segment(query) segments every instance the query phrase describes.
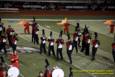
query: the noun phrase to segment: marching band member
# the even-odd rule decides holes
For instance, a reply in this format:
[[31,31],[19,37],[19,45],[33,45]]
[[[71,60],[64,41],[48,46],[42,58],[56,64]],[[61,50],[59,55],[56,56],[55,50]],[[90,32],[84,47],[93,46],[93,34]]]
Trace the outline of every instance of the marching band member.
[[[98,39],[98,37],[95,37],[94,41],[93,39],[92,42],[92,61],[95,60],[95,56],[98,48],[99,48],[100,43]],[[93,34],[97,35],[97,32],[96,32]]]
[[57,45],[57,51],[56,56],[57,54],[57,60],[62,59],[63,59],[62,49],[63,49],[64,40],[62,39],[62,35],[63,31],[60,31],[59,37],[56,41]]
[[44,51],[45,54],[46,52],[46,41],[47,39],[45,34],[45,30],[43,28],[42,33],[41,41],[40,48],[40,54]]
[[54,39],[52,33],[53,32],[50,32],[50,36],[48,40],[49,43],[48,52],[49,57],[51,54],[51,50],[52,52],[55,57],[54,45]]
[[68,41],[66,43],[67,51],[67,55],[69,59],[69,63],[72,64],[72,58],[71,54],[72,56],[73,47],[72,42],[70,36],[70,34],[68,34]]

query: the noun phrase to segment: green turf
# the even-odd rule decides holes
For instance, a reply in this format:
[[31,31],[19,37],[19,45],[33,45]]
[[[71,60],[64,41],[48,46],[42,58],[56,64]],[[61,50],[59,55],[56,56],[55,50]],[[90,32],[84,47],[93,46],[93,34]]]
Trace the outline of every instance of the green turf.
[[[56,65],[58,65],[63,68],[63,69],[65,73],[65,77],[67,77],[69,73],[69,67],[72,66],[74,71],[73,73],[75,77],[76,76],[79,77],[87,75],[88,76],[90,75],[86,73],[83,73],[85,74],[75,72],[75,70],[78,71],[76,70],[80,70],[79,69],[71,65],[70,65],[65,61],[57,61],[55,57],[54,59],[53,55],[52,57],[48,57],[48,56],[44,54],[40,55],[39,53],[33,52],[34,53],[29,54],[31,53],[22,54],[20,53],[19,55],[21,68],[21,72],[24,76],[24,77],[28,76],[29,77],[37,77],[37,76],[40,71],[44,71],[45,67],[44,69],[45,65],[45,61],[44,63],[45,58],[48,58],[50,65],[51,63],[51,67],[52,67]],[[29,44],[26,44],[30,42],[21,38],[20,39],[18,43],[18,45],[23,46],[31,46],[36,47],[36,46],[32,44],[32,43],[28,45]],[[26,42],[27,43],[22,43],[22,42]]]
[[[37,77],[37,76],[39,72],[40,71],[44,69],[44,59],[48,56],[44,55],[40,55],[39,53],[34,53],[30,54],[29,53],[25,54],[19,54],[20,57],[21,69],[22,74],[26,77],[26,76],[29,77]],[[4,21],[5,23],[5,25],[11,24],[17,32],[19,32],[19,37],[18,46],[23,46],[32,47],[39,48],[39,45],[35,45],[32,43],[31,42],[31,37],[30,35],[20,34],[21,33],[23,33],[23,28],[20,27],[22,26],[17,25],[17,21],[10,22],[6,21]],[[110,52],[111,54],[111,44],[113,39],[105,34],[103,34],[99,32],[97,33],[99,33],[99,37],[101,44],[100,48],[106,52]],[[38,21],[38,22],[41,26],[46,28],[46,29],[54,31],[56,35],[54,35],[55,38],[59,37],[58,36],[59,31],[63,29],[61,27],[56,25],[57,21]],[[65,75],[68,75],[68,70],[70,65],[66,62],[68,61],[59,61],[57,62],[54,57],[48,57],[49,60],[51,64],[51,66],[56,65],[58,63],[60,63],[61,67],[64,69],[65,73]],[[88,74],[87,73],[81,74],[77,74],[79,73],[74,72],[74,76],[77,77],[82,77],[82,76],[84,77],[85,75],[88,76]],[[77,22],[71,22],[70,32],[73,33],[74,31],[75,23]],[[82,28],[84,27],[84,23],[87,23],[88,25],[92,24],[90,25],[94,25],[90,22],[81,22],[82,26]],[[65,47],[63,51],[64,57],[66,60],[67,58],[66,51]],[[92,32],[98,29],[99,28],[93,27],[97,29],[92,30],[94,29],[93,28],[92,26],[90,30]],[[93,22],[96,26],[97,25],[100,23],[102,24],[102,22]],[[46,35],[49,36],[49,34],[50,33],[46,32]],[[75,70],[78,70],[76,67]],[[102,32],[104,32],[103,29]],[[64,38],[65,40],[65,35]],[[101,28],[103,28],[102,26]],[[40,34],[39,36],[41,36]],[[77,61],[76,62],[77,64]]]
[[[100,47],[102,50],[106,51],[111,53],[111,45],[113,41],[113,38],[111,37],[109,37],[103,34],[99,33],[99,39],[101,44]],[[49,26],[51,27],[47,29],[52,29],[50,30],[58,32],[63,29],[59,26],[55,24],[58,22],[54,21],[41,21],[38,23],[42,26],[46,27],[46,29],[48,25]],[[71,33],[73,33],[75,29],[75,26],[73,25],[71,25],[70,30]],[[94,31],[91,31],[92,35]],[[97,25],[97,24],[96,23],[96,25]]]

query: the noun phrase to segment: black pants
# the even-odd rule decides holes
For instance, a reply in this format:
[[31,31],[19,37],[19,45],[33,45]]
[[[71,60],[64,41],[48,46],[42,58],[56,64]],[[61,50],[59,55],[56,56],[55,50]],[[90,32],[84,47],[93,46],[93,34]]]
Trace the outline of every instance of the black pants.
[[71,54],[72,56],[72,50],[67,50],[67,55],[69,59],[70,64],[72,64],[72,59]]
[[115,50],[113,48],[112,53],[114,61],[115,63]]
[[2,31],[0,31],[0,37],[2,35]]
[[62,50],[62,48],[57,48],[57,59],[63,59]]
[[32,42],[34,42],[34,33],[32,31]]
[[38,35],[35,34],[34,37],[34,41],[33,39],[34,44],[39,44],[39,40]]
[[95,60],[95,56],[97,51],[97,48],[93,47],[92,48],[92,60]]
[[42,52],[46,53],[46,44],[41,43],[40,46],[40,54],[42,54]]
[[77,54],[78,50],[77,41],[73,41],[73,50],[75,46],[76,52]]
[[17,47],[17,45],[13,44],[12,43],[12,48],[13,52],[15,52]]
[[80,43],[81,41],[79,36],[78,41],[78,45],[80,48]]
[[89,55],[90,48],[90,44],[86,44],[86,48],[85,55]]
[[3,48],[5,54],[7,54],[7,51],[5,46],[7,45],[5,44],[0,44],[0,53]]
[[9,47],[10,46],[12,46],[11,37],[12,36],[8,36]]
[[85,41],[82,41],[82,45],[81,52],[82,52],[86,49],[86,45]]
[[71,72],[70,71],[69,77],[73,77],[73,73]]
[[52,54],[55,56],[54,46],[50,46],[49,44],[48,53],[49,57],[51,54],[51,50],[52,52]]

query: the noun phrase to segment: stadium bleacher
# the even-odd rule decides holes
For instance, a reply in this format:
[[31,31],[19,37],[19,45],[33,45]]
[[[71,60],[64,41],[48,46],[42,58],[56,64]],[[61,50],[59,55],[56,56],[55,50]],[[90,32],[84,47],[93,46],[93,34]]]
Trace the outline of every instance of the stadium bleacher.
[[101,10],[99,11],[104,10],[115,10],[115,1],[113,0],[1,0],[0,3],[0,8],[10,8],[25,9],[31,9],[46,10]]

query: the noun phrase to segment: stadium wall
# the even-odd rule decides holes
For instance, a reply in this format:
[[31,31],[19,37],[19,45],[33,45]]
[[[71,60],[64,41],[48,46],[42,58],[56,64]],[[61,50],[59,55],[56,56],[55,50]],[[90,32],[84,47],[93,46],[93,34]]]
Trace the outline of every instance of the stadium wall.
[[33,10],[34,11],[30,10],[24,10],[18,11],[19,10],[15,11],[0,11],[0,16],[115,16],[115,11],[89,11],[85,10],[87,11],[84,10],[80,11],[76,11],[72,10],[74,11],[70,11],[68,10],[69,11],[65,10],[59,11],[54,10],[56,11],[51,10],[53,11],[49,10],[37,10],[39,11]]

